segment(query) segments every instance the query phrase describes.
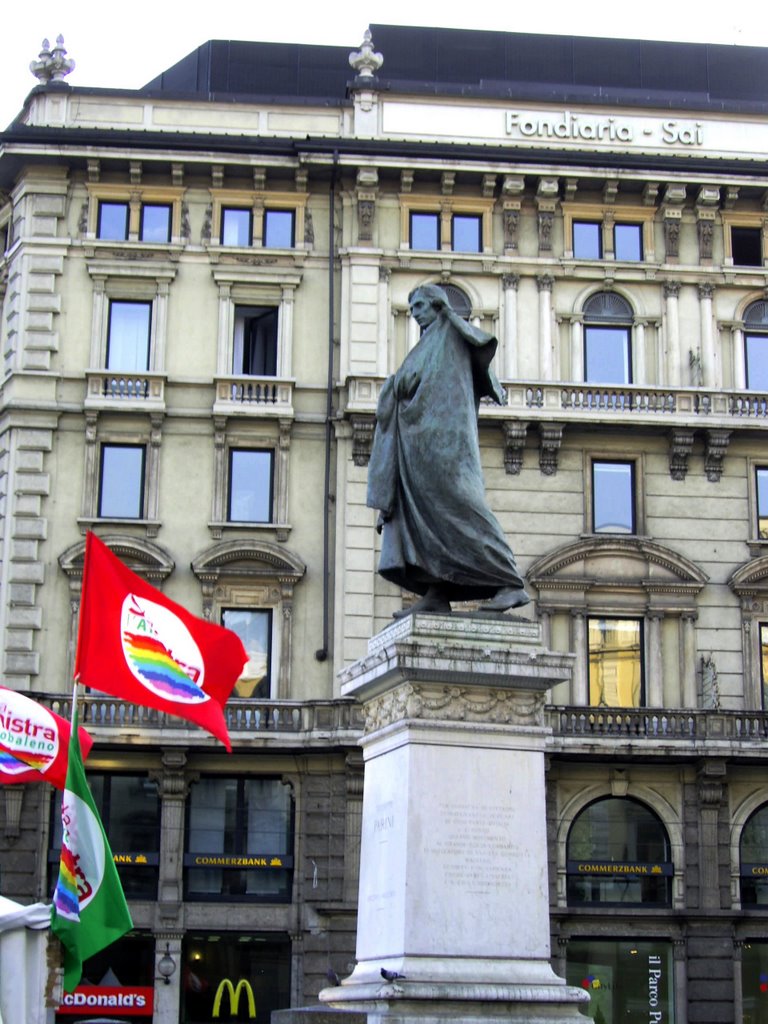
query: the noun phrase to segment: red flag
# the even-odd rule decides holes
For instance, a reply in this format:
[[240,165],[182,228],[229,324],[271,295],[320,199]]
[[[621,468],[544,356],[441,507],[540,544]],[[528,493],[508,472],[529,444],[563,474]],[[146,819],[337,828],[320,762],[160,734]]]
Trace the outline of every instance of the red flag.
[[75,679],[87,686],[191,721],[218,737],[230,752],[231,747],[222,710],[248,658],[240,638],[231,631],[194,616],[128,569],[94,534],[87,534],[75,675]]
[[[71,729],[67,720],[23,694],[0,685],[0,783],[13,783],[46,781],[60,789],[65,788]],[[85,729],[80,728],[78,734],[82,755],[85,759],[94,742]]]

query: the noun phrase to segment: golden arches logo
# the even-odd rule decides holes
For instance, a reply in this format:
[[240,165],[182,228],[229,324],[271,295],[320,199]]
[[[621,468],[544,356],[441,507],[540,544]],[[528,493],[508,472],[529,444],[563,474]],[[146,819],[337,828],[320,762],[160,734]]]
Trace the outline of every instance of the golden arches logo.
[[248,1019],[256,1019],[256,1010],[254,994],[250,982],[245,979],[240,979],[235,987],[230,979],[226,978],[220,982],[215,995],[212,1014],[215,1019],[220,1016],[222,998],[225,991],[229,992],[230,1015],[238,1014],[241,991],[245,991],[248,1002]]

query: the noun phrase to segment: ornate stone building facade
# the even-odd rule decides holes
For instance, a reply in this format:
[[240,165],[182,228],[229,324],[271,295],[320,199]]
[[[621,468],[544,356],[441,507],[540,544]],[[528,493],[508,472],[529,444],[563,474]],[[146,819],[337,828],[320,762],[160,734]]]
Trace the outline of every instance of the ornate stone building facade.
[[[97,741],[88,765],[130,899],[136,930],[120,958],[93,968],[95,983],[111,968],[123,983],[154,988],[155,1021],[207,1021],[224,980],[250,979],[259,1020],[273,1007],[311,1003],[330,969],[343,976],[352,964],[362,781],[360,712],[339,695],[337,672],[365,653],[367,642],[409,598],[377,577],[375,515],[364,502],[377,390],[418,338],[406,297],[421,282],[443,283],[458,311],[500,338],[495,368],[507,391],[504,407],[482,405],[480,439],[490,503],[512,542],[535,601],[521,614],[541,620],[550,649],[573,654],[573,680],[548,694],[548,797],[551,923],[558,971],[590,989],[594,1020],[768,1021],[768,789],[765,782],[768,675],[768,204],[767,50],[377,26],[358,49],[211,41],[137,92],[72,88],[45,70],[0,148],[3,385],[0,426],[2,682],[60,708],[68,708],[85,534],[91,528],[135,570],[192,610],[239,630],[252,658],[227,712],[235,752],[229,757],[204,734],[93,692],[85,698],[85,723]],[[25,901],[48,897],[57,834],[50,792],[32,785],[2,791],[2,892]],[[153,982],[166,950],[178,967],[168,985]]]

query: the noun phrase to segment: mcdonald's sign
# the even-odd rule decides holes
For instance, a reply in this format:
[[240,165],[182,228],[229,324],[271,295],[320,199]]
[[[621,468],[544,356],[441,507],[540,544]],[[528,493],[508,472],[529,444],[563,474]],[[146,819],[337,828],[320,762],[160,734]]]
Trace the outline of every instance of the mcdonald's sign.
[[220,982],[215,995],[212,1014],[214,1019],[220,1016],[222,998],[225,992],[229,993],[230,1015],[234,1015],[238,1013],[241,992],[245,992],[248,1002],[248,1016],[250,1020],[256,1018],[256,1008],[254,994],[251,984],[247,979],[241,978],[235,987],[230,979],[226,978]]

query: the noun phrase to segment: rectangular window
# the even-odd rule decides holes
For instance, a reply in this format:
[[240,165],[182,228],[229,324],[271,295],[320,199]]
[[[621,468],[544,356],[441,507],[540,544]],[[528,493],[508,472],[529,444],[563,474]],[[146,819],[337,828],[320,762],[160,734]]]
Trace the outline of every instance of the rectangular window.
[[416,250],[440,250],[440,215],[436,213],[428,213],[410,212],[410,248]]
[[[157,891],[160,832],[160,802],[157,783],[144,775],[101,774],[88,772],[88,781],[103,824],[108,835],[111,849],[126,896],[132,899],[156,899]],[[61,829],[60,798],[53,798],[51,842],[48,859],[53,885],[57,876],[61,845]]]
[[631,534],[635,532],[634,498],[634,464],[630,462],[617,462],[596,461],[592,462],[592,509],[593,517],[592,532],[627,533]]
[[756,472],[757,527],[757,534],[760,539],[768,539],[768,468],[762,467],[757,467]]
[[278,307],[248,306],[236,306],[233,343],[233,374],[259,376],[275,376],[277,371]]
[[602,224],[598,222],[573,221],[573,254],[575,258],[586,259],[602,259]]
[[272,521],[273,454],[272,450],[231,449],[229,455],[229,482],[228,521],[248,523],[268,523]]
[[567,964],[566,973],[567,984],[586,989],[590,996],[588,1019],[605,1024],[623,1024],[630,1021],[657,1022],[665,1024],[675,1024],[673,944],[668,940],[604,939],[583,939],[571,938],[566,945]]
[[140,519],[144,518],[144,483],[145,449],[142,445],[101,444],[101,451],[98,516],[103,518]]
[[140,240],[151,243],[169,243],[171,236],[171,206],[167,204],[144,204],[141,209]]
[[768,333],[764,334],[745,334],[746,385],[749,390],[768,391]]
[[221,244],[226,246],[241,247],[251,247],[253,234],[252,213],[251,208],[224,207],[221,211]]
[[106,364],[108,370],[126,373],[139,373],[149,370],[150,336],[152,302],[122,301],[111,300],[109,306],[109,313]]
[[458,252],[473,252],[478,253],[482,251],[482,216],[473,214],[454,214],[451,221],[452,229],[452,236],[451,249]]
[[586,325],[584,329],[584,348],[585,380],[590,383],[619,384],[628,384],[632,382],[631,365],[630,330],[626,327],[618,327]]
[[731,231],[731,246],[734,265],[762,267],[763,263],[762,248],[762,229],[758,227],[740,227],[732,226]]
[[208,1024],[212,1021],[257,1021],[261,1024],[268,1024],[274,1011],[288,1008],[291,1004],[291,942],[287,935],[274,932],[258,932],[250,929],[242,934],[234,931],[212,932],[209,928],[199,932],[186,932],[182,946],[183,982],[180,986],[182,997],[181,1019],[187,1024]]
[[235,696],[243,698],[268,699],[271,695],[271,655],[272,609],[223,609],[222,614],[222,624],[237,634],[245,647],[249,659],[242,675],[235,685],[233,692]]
[[768,624],[761,623],[759,627],[760,631],[760,654],[761,676],[762,706],[763,710],[768,710]]
[[275,902],[290,901],[293,860],[293,804],[290,787],[277,779],[255,778],[208,777],[191,784],[188,798],[185,887],[188,898],[230,901],[248,899]]
[[633,261],[642,261],[643,257],[642,234],[642,224],[614,224],[614,254],[616,260]]
[[633,708],[643,706],[644,698],[643,688],[642,621],[635,619],[601,618],[588,619],[588,654],[590,705],[597,707]]
[[129,231],[129,204],[125,202],[113,202],[99,201],[98,208],[97,238],[107,240],[127,240]]
[[266,209],[264,215],[263,246],[271,248],[293,248],[295,244],[295,210],[276,210]]

